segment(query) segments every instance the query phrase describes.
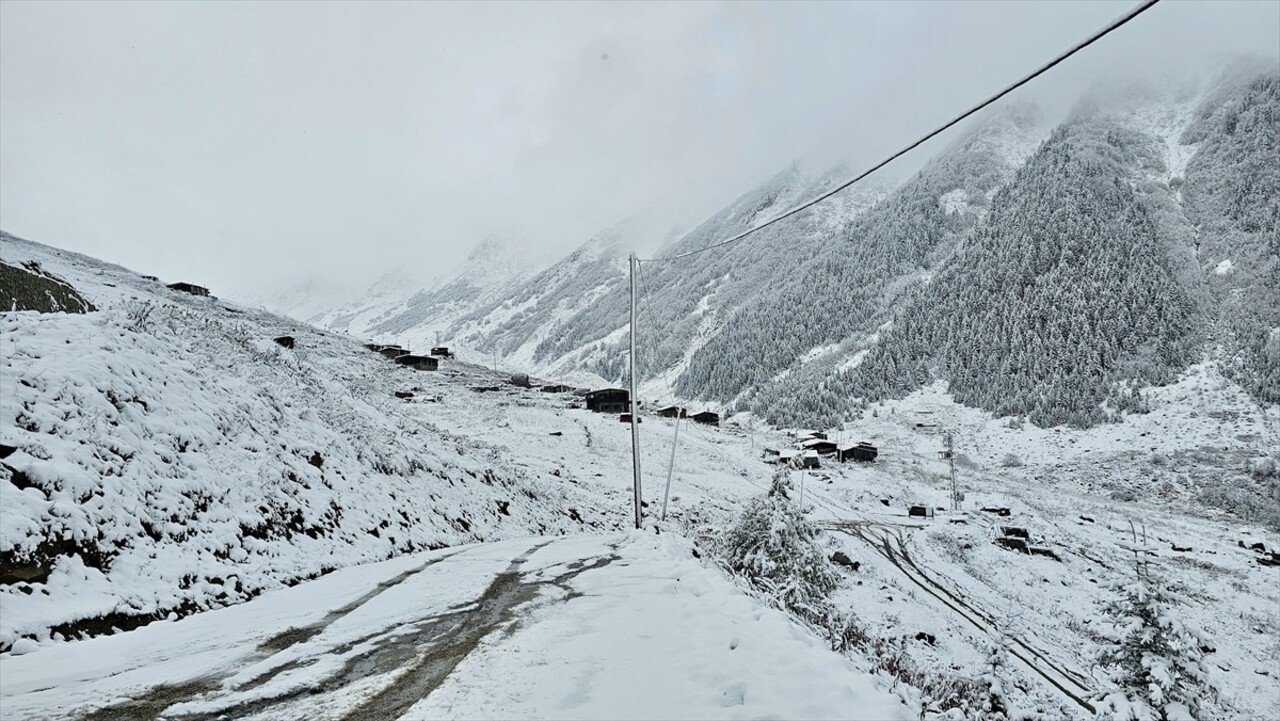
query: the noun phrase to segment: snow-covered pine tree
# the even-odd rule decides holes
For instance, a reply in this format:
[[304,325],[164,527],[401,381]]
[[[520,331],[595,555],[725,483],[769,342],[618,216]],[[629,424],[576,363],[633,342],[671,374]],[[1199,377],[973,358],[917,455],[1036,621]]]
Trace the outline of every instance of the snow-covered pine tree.
[[718,555],[730,571],[743,577],[770,595],[779,605],[809,617],[821,616],[825,609],[827,595],[838,585],[839,576],[829,563],[818,541],[819,528],[803,516],[802,510],[792,498],[791,467],[784,465],[775,473],[768,493],[751,500],[736,523],[718,537]]
[[1115,584],[1116,597],[1102,608],[1112,633],[1113,645],[1102,650],[1098,662],[1110,672],[1115,687],[1097,700],[1098,718],[1110,721],[1199,721],[1210,718],[1208,706],[1214,697],[1214,690],[1203,661],[1203,640],[1197,632],[1184,625],[1175,613],[1180,599],[1161,577],[1142,563],[1136,576]]

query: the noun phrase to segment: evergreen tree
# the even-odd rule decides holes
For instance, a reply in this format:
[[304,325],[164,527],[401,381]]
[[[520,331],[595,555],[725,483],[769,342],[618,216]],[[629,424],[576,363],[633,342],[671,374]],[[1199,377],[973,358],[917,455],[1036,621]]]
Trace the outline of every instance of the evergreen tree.
[[809,616],[819,615],[826,606],[826,597],[838,585],[839,576],[827,560],[819,543],[819,529],[805,517],[801,509],[792,497],[791,466],[783,466],[775,473],[769,492],[750,501],[735,524],[718,537],[718,553],[728,570],[747,579],[770,595],[782,606]]
[[1203,657],[1201,636],[1181,623],[1176,614],[1177,597],[1158,575],[1143,569],[1137,576],[1116,585],[1116,597],[1104,605],[1103,612],[1111,624],[1113,645],[1103,650],[1099,658],[1101,665],[1109,670],[1116,687],[1098,700],[1099,718],[1117,721],[1204,721],[1210,718],[1208,706],[1214,694]]

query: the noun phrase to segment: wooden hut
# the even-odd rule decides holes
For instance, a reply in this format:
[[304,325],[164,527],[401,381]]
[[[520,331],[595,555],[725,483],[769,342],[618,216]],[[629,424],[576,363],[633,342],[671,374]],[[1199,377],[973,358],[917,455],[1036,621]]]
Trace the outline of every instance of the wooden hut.
[[438,359],[434,357],[414,355],[406,353],[393,358],[397,364],[411,368],[415,370],[428,370],[433,371],[438,369]]
[[209,289],[204,287],[189,283],[183,282],[177,282],[167,285],[168,288],[198,296],[207,297],[211,295]]
[[820,461],[818,453],[812,450],[806,450],[801,457],[801,468],[806,469],[816,469],[820,468]]
[[408,354],[408,351],[397,346],[382,346],[376,351],[385,357],[393,360],[401,356]]
[[837,458],[842,462],[850,461],[871,462],[875,460],[878,455],[878,450],[873,446],[865,442],[861,442],[855,445],[840,447],[837,452]]
[[806,450],[810,450],[814,451],[820,455],[832,455],[837,453],[839,449],[836,443],[824,439],[812,438],[801,443],[800,446]]
[[720,423],[720,417],[718,413],[708,411],[704,411],[699,413],[694,414],[692,418],[695,422],[718,427]]
[[630,411],[629,391],[622,389],[608,388],[588,392],[585,397],[585,404],[588,411],[603,413],[624,413]]

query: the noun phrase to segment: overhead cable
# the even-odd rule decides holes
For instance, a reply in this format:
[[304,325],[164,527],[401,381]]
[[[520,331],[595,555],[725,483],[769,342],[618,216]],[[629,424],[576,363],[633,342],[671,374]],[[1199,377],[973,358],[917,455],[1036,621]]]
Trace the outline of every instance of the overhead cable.
[[701,248],[671,256],[640,260],[642,262],[661,262],[678,260],[732,244],[815,205],[846,189],[957,124],[992,104],[1087,47],[1126,24],[1159,2],[1161,0],[1145,0],[1135,8],[1024,77],[983,101],[862,173],[834,188],[781,214],[736,235]]

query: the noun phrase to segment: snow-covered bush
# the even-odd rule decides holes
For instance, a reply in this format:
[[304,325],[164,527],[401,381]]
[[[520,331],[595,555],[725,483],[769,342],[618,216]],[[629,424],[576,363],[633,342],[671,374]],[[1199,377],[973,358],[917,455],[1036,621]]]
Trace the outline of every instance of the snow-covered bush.
[[1005,453],[1001,460],[1001,466],[1005,468],[1016,468],[1024,465],[1020,457],[1013,453]]
[[783,466],[775,473],[770,490],[764,495],[751,500],[736,523],[717,538],[718,555],[728,570],[745,578],[771,596],[782,606],[809,615],[826,606],[826,597],[838,584],[839,576],[828,562],[818,541],[819,529],[804,517],[802,510],[792,498],[791,467]]
[[1202,640],[1198,633],[1184,625],[1176,615],[1177,596],[1159,578],[1147,572],[1115,585],[1117,596],[1102,609],[1110,625],[1112,645],[1101,652],[1099,662],[1108,669],[1114,686],[1097,703],[1099,718],[1120,721],[1189,721],[1210,718],[1205,707],[1213,699],[1214,691],[1203,660]]
[[1275,460],[1270,457],[1263,457],[1250,460],[1249,469],[1253,477],[1259,480],[1263,480],[1277,476],[1277,465]]

